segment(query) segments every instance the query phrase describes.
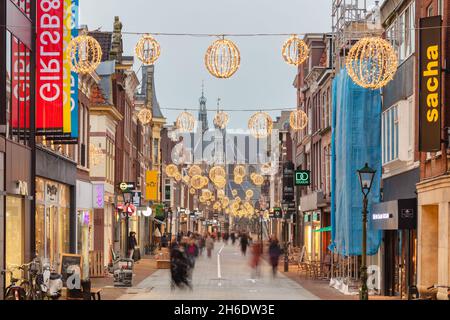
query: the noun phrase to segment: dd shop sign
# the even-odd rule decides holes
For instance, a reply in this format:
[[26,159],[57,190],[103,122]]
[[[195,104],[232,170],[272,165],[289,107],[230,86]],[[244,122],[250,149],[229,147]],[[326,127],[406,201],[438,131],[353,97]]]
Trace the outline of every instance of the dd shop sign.
[[419,76],[419,151],[424,152],[435,152],[441,150],[441,104],[442,78],[441,74],[442,62],[441,51],[442,53],[441,32],[442,21],[441,16],[435,16],[420,19],[420,43]]
[[36,51],[36,104],[37,108],[36,117],[36,124],[37,132],[41,134],[50,134],[61,133],[63,128],[63,39],[64,0],[37,0],[37,28]]

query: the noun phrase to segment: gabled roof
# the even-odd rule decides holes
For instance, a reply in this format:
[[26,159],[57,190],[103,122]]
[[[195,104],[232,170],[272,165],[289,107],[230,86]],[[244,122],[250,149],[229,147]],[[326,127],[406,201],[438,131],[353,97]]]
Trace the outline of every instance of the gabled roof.
[[99,43],[101,47],[102,51],[102,61],[106,61],[110,60],[110,53],[112,45],[112,32],[91,31],[90,30],[89,35],[95,38]]

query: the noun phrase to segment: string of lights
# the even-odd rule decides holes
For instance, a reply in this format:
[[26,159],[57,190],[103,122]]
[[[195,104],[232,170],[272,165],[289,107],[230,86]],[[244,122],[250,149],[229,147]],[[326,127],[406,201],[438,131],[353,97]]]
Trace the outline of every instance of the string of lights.
[[[298,36],[304,36],[309,33],[300,33],[296,32],[286,33],[178,33],[156,32],[146,32],[124,31],[120,32],[124,35],[135,35],[139,36],[148,35],[156,36],[195,37],[215,37],[219,38],[226,37],[276,37],[297,35]],[[406,31],[411,30],[417,30],[443,29],[450,28],[450,25],[441,25],[443,26],[419,27],[405,28]],[[29,26],[21,25],[14,25],[8,24],[4,25],[0,24],[0,27],[15,28],[24,28],[29,29]],[[362,31],[364,30],[350,30],[345,33],[361,34],[366,33],[370,30]],[[112,31],[105,30],[101,30],[101,27],[96,29],[91,30],[88,32],[101,32],[112,33]],[[328,32],[331,34],[334,32]]]
[[[295,107],[290,107],[270,108],[265,109],[267,108],[242,109],[241,107],[237,107],[234,109],[225,109],[221,108],[220,111],[227,112],[241,112],[245,113],[250,112],[261,112],[259,111],[266,112],[287,111],[293,111],[298,109]],[[172,111],[198,111],[198,107],[181,108],[161,107],[160,108],[161,110]],[[215,109],[208,109],[205,111],[211,112],[213,113],[218,111]]]

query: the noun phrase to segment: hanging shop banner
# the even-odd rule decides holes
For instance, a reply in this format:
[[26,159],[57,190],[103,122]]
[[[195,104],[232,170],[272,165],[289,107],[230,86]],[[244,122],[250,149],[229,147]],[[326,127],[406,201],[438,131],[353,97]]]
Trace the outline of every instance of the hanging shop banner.
[[158,201],[158,176],[159,172],[157,171],[147,171],[146,174],[146,187],[145,200],[148,201]]
[[442,99],[441,95],[442,87],[442,39],[442,20],[441,16],[435,16],[420,19],[420,33],[419,37],[420,41],[419,57],[419,151],[424,152],[438,152],[441,148],[441,109]]
[[294,181],[295,165],[291,162],[287,162],[283,167],[283,200],[288,202],[293,201],[295,197]]
[[63,43],[63,62],[64,60],[63,69],[63,130],[64,134],[70,137],[71,131],[71,93],[72,89],[71,84],[71,69],[70,60],[69,56],[67,52],[67,48],[71,40],[72,36],[71,32],[72,22],[72,0],[64,0],[64,21],[63,36],[64,34]]
[[[71,71],[71,137],[77,139],[79,136],[79,117],[78,94],[78,86],[79,80],[78,75],[75,71]],[[73,39],[77,37],[79,33],[78,31],[79,17],[79,0],[71,0],[71,38]],[[70,60],[69,63],[70,66]]]
[[63,32],[64,10],[64,4],[62,0],[37,0],[36,45],[36,128],[37,134],[49,136],[63,133],[63,44],[64,36]]
[[[30,123],[29,122],[30,96],[30,50],[16,38],[12,36],[12,41],[11,48],[12,52],[11,85],[12,89],[11,104],[11,115],[10,124],[14,134],[22,134],[25,136],[29,134]],[[29,18],[31,9],[30,3],[24,0],[15,0],[14,2]]]

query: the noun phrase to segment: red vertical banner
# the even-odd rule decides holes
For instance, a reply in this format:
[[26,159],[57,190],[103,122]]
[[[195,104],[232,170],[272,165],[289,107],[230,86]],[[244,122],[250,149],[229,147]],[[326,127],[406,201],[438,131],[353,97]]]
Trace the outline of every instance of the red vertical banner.
[[[12,55],[11,82],[12,91],[11,100],[11,113],[10,124],[14,134],[23,132],[24,133],[29,131],[30,86],[30,50],[16,38],[12,37],[11,51]],[[14,2],[28,17],[30,14],[30,2],[23,0],[15,0]]]
[[37,23],[36,58],[36,129],[38,134],[45,135],[60,134],[63,130],[63,30],[64,0],[37,0]]

